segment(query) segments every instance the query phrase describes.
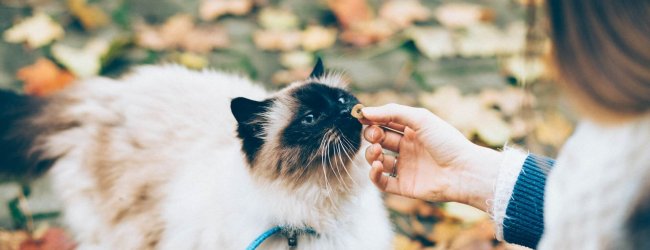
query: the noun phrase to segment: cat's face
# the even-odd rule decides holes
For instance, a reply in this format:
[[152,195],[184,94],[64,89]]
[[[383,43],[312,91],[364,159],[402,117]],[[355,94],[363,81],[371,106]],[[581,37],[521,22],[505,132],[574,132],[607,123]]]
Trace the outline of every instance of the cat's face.
[[292,182],[314,178],[343,178],[347,170],[347,166],[358,151],[361,143],[361,132],[362,126],[359,121],[351,116],[351,108],[359,101],[342,87],[339,77],[324,74],[320,60],[310,78],[303,82],[293,84],[267,100],[255,101],[240,97],[232,100],[231,109],[238,122],[238,135],[243,144],[242,149],[251,167],[251,172],[275,179],[288,179]]

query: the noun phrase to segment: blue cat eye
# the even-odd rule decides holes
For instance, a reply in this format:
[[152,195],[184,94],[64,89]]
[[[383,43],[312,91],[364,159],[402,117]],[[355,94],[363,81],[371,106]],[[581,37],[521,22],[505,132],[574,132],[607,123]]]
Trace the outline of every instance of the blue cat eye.
[[316,119],[315,115],[311,113],[309,113],[302,118],[301,123],[307,125],[311,125],[315,123]]

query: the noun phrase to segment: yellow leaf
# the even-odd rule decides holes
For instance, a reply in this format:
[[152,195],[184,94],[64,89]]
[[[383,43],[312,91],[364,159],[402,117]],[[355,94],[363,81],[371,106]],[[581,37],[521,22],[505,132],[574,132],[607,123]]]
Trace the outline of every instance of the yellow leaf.
[[107,24],[109,20],[108,16],[97,6],[89,6],[86,0],[68,0],[67,2],[70,10],[74,16],[78,18],[82,25],[87,29],[92,30],[103,26]]
[[544,115],[543,119],[539,119],[536,127],[535,134],[539,141],[545,144],[552,145],[558,147],[562,145],[571,134],[573,131],[573,127],[572,123],[568,121],[565,117],[558,112],[550,112]]
[[298,17],[292,12],[290,10],[273,8],[265,8],[260,11],[258,17],[258,21],[260,25],[266,29],[273,30],[292,30],[297,29],[300,23]]
[[302,48],[308,51],[314,51],[328,48],[334,45],[336,41],[336,37],[337,33],[336,29],[331,28],[327,28],[320,26],[315,26],[313,25],[308,27],[303,31],[301,39]]
[[180,54],[177,59],[178,62],[183,65],[189,68],[194,69],[200,69],[205,68],[208,64],[209,63],[207,59],[203,56],[197,54],[186,52],[181,54]]
[[291,69],[301,69],[310,68],[314,63],[314,58],[312,54],[308,52],[302,51],[292,51],[290,52],[282,53],[280,57],[280,63],[285,67]]
[[401,235],[396,235],[393,240],[393,249],[398,250],[418,250],[422,247],[420,243],[416,241],[414,241],[405,236]]

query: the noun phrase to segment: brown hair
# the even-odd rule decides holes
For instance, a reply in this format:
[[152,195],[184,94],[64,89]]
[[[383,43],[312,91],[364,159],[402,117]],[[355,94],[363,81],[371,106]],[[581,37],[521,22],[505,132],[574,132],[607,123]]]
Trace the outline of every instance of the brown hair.
[[569,91],[572,97],[577,97],[581,105],[615,114],[627,116],[636,116],[650,111],[650,16],[650,1],[644,0],[546,0],[550,19],[552,47],[551,59],[561,85]]

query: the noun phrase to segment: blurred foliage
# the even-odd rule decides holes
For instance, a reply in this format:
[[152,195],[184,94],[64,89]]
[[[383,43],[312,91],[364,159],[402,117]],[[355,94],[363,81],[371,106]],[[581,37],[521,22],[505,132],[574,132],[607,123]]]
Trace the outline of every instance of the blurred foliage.
[[[573,125],[567,118],[549,78],[543,56],[548,49],[540,0],[475,0],[453,1],[431,0],[321,0],[315,1],[283,0],[0,0],[0,87],[42,96],[59,90],[76,80],[98,75],[115,77],[138,65],[161,63],[178,63],[194,69],[211,68],[244,74],[274,90],[290,82],[307,76],[316,58],[321,56],[329,70],[342,71],[351,79],[351,89],[368,106],[393,102],[426,107],[454,125],[476,143],[498,148],[508,142],[520,145],[540,154],[553,155],[571,132]],[[455,241],[470,242],[479,241],[475,247],[461,249],[489,249],[503,247],[495,244],[473,224],[485,226],[482,220],[466,223],[467,213],[456,216],[436,204],[408,201],[391,202],[389,195],[387,202],[399,233],[396,244],[401,249],[454,249]],[[24,226],[26,220],[15,199],[11,204],[18,226]],[[463,236],[468,229],[476,237]],[[404,204],[416,204],[404,210]]]

